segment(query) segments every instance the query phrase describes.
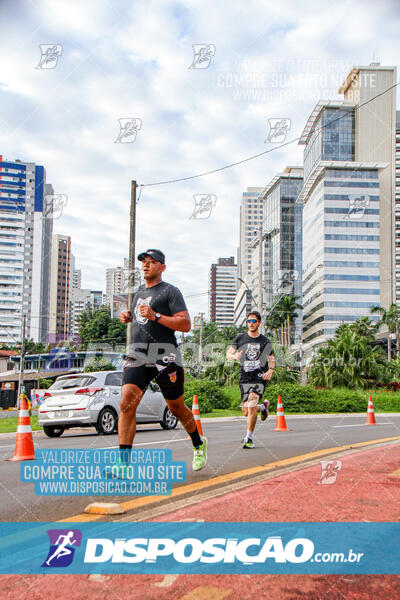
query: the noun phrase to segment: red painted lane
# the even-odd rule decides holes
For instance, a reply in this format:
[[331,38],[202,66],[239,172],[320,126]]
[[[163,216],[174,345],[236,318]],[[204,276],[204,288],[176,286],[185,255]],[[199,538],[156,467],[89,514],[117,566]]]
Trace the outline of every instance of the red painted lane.
[[[335,484],[318,484],[322,471],[319,465],[280,476],[219,498],[209,500],[169,514],[158,520],[190,520],[219,521],[222,513],[226,521],[395,521],[400,520],[400,477],[391,475],[400,468],[400,443],[371,450],[362,450],[341,458],[342,468],[337,472],[337,464],[332,464],[328,472],[332,478],[338,472]],[[77,575],[46,575],[32,576],[0,575],[0,589],[4,600],[146,600],[252,600],[256,598],[270,600],[369,600],[394,600],[400,598],[400,576],[310,575],[165,575],[107,575],[99,576]]]
[[399,600],[400,576],[367,575],[363,576],[346,575],[340,576],[300,575],[181,575],[177,576],[145,575],[116,575],[96,577],[85,575],[44,575],[14,576],[0,575],[1,596],[3,600],[221,600],[367,600]]
[[246,488],[175,511],[154,520],[161,521],[169,521],[191,519],[200,519],[206,521],[220,521],[223,514],[223,521],[289,521],[398,521],[400,517],[400,477],[390,475],[400,468],[400,443],[395,443],[390,445],[368,450],[362,450],[343,457],[338,457],[342,464],[334,484],[317,484],[321,477],[322,470],[320,465],[305,468],[258,483]]

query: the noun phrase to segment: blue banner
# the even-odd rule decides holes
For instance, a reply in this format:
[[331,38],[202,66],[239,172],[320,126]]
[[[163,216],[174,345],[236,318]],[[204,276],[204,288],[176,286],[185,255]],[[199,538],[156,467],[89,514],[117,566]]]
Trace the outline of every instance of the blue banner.
[[400,574],[400,523],[185,523],[181,522],[135,523],[122,522],[72,523],[4,523],[0,524],[1,574],[77,573],[194,574],[283,574]]

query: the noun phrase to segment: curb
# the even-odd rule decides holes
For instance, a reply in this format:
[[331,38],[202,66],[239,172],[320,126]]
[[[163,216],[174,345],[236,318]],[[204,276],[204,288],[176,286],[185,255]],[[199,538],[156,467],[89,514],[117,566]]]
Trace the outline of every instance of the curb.
[[[258,481],[275,477],[285,472],[301,470],[319,462],[321,458],[326,458],[366,450],[385,445],[400,443],[400,436],[396,436],[330,448],[296,456],[259,466],[252,467],[214,477],[208,480],[202,480],[191,484],[183,485],[173,489],[172,494],[167,497],[163,496],[155,496],[137,497],[120,503],[120,507],[129,514],[122,520],[141,521],[175,510],[180,507],[200,502],[211,494],[214,496],[223,495],[227,492],[250,486]],[[60,522],[80,522],[97,521],[102,515],[81,513],[58,521]]]

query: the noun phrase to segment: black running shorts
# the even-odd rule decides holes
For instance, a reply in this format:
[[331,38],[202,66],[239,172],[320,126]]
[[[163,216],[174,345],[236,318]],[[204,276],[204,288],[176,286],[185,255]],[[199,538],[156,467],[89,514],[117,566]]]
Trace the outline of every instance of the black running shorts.
[[127,384],[134,384],[144,392],[151,381],[155,381],[160,388],[163,395],[166,400],[175,400],[184,394],[184,368],[173,363],[170,363],[166,366],[162,366],[160,371],[156,366],[134,366],[136,362],[128,358],[124,363],[123,372],[123,380],[122,385]]
[[250,393],[253,392],[259,396],[259,400],[260,402],[264,393],[266,385],[263,381],[258,381],[256,382],[248,382],[250,383],[243,382],[239,384],[240,389],[241,393],[241,400],[242,404],[248,403]]

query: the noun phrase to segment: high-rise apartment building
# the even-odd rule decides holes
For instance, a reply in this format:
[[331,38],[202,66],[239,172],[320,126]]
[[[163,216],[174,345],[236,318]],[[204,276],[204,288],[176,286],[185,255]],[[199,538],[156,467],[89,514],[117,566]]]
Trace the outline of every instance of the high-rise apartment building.
[[395,160],[395,269],[396,291],[396,303],[400,306],[400,111],[396,111],[396,137]]
[[240,229],[238,259],[238,276],[246,281],[251,273],[251,250],[249,246],[250,241],[254,238],[254,231],[262,224],[263,212],[263,203],[260,194],[263,188],[259,187],[248,187],[246,192],[242,193],[242,198],[240,210]]
[[338,93],[343,93],[345,101],[354,102],[357,106],[354,116],[354,160],[361,163],[366,162],[370,163],[374,162],[387,164],[379,173],[380,189],[379,195],[380,225],[380,305],[386,308],[395,300],[395,153],[396,127],[396,90],[397,72],[396,67],[382,66],[378,63],[372,63],[368,66],[357,66],[351,70],[340,88]]
[[380,259],[382,253],[380,247],[380,174],[388,166],[385,162],[355,160],[356,128],[355,102],[324,102],[320,101],[314,109],[306,125],[299,143],[304,145],[304,184],[298,200],[303,203],[303,348],[306,353],[311,352],[312,348],[332,336],[340,323],[353,321],[360,316],[370,316],[370,307],[380,303]]
[[221,327],[234,325],[234,303],[237,290],[237,267],[233,256],[228,258],[218,258],[218,262],[211,265],[209,279],[209,308],[210,320]]
[[49,339],[50,343],[56,343],[60,341],[68,339],[70,331],[70,304],[71,282],[71,240],[70,236],[57,234],[53,236],[51,267],[50,315],[50,324]]
[[80,315],[87,310],[93,305],[93,299],[92,295],[91,290],[87,289],[73,288],[72,290],[70,304],[70,335],[79,335],[80,319]]
[[128,269],[128,259],[124,258],[123,262],[123,266],[118,266],[114,268],[106,268],[106,304],[112,308],[113,306],[113,295],[127,293],[125,289],[127,279]]
[[[286,167],[285,171],[275,176],[262,192],[261,197],[263,201],[263,233],[265,248],[265,258],[263,287],[266,306],[271,308],[278,298],[283,295],[298,296],[301,304],[302,283],[302,205],[296,202],[303,184],[303,169],[299,167]],[[301,311],[297,310],[298,316],[292,325],[291,342],[299,341],[301,337]]]
[[53,187],[46,183],[46,174],[43,166],[17,160],[8,162],[0,156],[0,343],[13,344],[21,340],[21,331],[22,315],[26,314],[26,338],[47,343],[49,326],[48,316],[49,312],[51,241],[53,223],[52,202]]

